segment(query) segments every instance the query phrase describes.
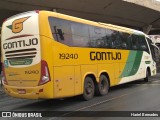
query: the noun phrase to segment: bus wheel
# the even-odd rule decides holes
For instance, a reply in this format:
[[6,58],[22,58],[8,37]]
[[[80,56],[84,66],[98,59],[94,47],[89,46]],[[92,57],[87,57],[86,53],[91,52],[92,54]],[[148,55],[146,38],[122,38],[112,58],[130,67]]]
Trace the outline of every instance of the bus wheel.
[[100,78],[99,82],[96,88],[96,94],[102,96],[106,95],[108,92],[109,88],[108,79],[105,75],[101,75]]
[[149,80],[149,74],[147,69],[146,71],[146,77],[144,79],[145,82],[148,82]]
[[89,100],[93,98],[95,89],[94,83],[91,77],[86,77],[84,81],[84,86],[83,95],[82,96],[84,100]]

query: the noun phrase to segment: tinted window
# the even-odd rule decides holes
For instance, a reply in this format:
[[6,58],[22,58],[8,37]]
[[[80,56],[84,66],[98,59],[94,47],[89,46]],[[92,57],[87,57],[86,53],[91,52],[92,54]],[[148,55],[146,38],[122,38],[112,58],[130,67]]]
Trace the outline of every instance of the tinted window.
[[146,40],[144,36],[139,36],[139,40],[140,50],[141,50],[145,51],[149,53],[148,45],[147,44]]
[[112,38],[112,34],[115,32],[112,30],[108,29],[104,30],[106,31],[105,42],[105,47],[108,48],[112,48],[113,47]]
[[89,25],[61,19],[57,18],[49,17],[49,21],[53,37],[57,41],[70,46],[82,47],[86,47],[105,48],[119,49],[138,50],[143,50],[149,52],[148,46],[147,44],[144,36],[140,36],[138,35],[125,33],[108,29],[94,26]]
[[90,40],[90,47],[100,47],[104,48],[105,46],[105,41],[106,33],[104,28],[97,27],[93,26],[89,26],[89,30],[90,38],[91,42]]
[[121,33],[118,31],[114,31],[111,36],[112,42],[112,48],[121,49],[122,48],[121,45],[122,47],[122,42],[123,38],[122,37],[122,33]]
[[154,48],[152,44],[153,44],[151,40],[148,38],[147,39],[148,43],[150,47],[150,49],[152,56],[153,60],[157,61],[156,60],[156,56]]
[[122,33],[122,46],[121,44],[122,49],[130,49],[132,45],[131,42],[131,36],[130,38],[131,35],[127,33]]
[[149,51],[147,43],[145,37],[143,36],[136,35],[132,35],[131,39],[132,43],[132,49],[135,50],[140,50],[145,51],[149,53]]
[[131,40],[132,44],[132,50],[139,50],[139,41],[137,35],[132,35],[131,38],[132,36]]
[[[71,23],[72,22],[61,19],[50,17],[49,16],[49,21],[52,32],[52,34],[55,40],[57,40],[57,41],[62,43],[68,45],[72,46],[73,45],[72,36],[71,27]],[[61,32],[62,32],[62,34],[58,34]]]
[[88,25],[83,24],[74,22],[71,22],[72,36],[73,42],[73,46],[77,46],[88,47],[89,45],[90,39],[89,38],[89,34]]

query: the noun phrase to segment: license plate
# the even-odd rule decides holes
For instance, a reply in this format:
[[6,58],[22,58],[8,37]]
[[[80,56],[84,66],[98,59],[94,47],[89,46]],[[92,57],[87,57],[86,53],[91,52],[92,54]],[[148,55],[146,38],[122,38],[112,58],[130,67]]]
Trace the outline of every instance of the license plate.
[[18,89],[18,93],[21,94],[26,94],[26,90],[24,89]]

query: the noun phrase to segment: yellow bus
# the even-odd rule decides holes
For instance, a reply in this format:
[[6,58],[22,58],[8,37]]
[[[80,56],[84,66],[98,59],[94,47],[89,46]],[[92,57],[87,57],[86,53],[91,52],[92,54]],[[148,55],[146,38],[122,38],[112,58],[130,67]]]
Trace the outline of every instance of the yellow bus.
[[80,95],[86,100],[92,99],[96,95],[107,95],[109,87],[125,83],[139,79],[143,79],[147,82],[149,76],[156,75],[156,70],[155,55],[153,49],[152,41],[143,33],[139,31],[131,29],[110,24],[100,23],[74,17],[54,12],[44,11],[30,11],[23,13],[8,18],[3,24],[2,29],[2,41],[1,45],[2,51],[3,75],[3,83],[6,93],[11,96],[20,98],[37,99],[41,98],[46,99],[51,99],[68,97]]

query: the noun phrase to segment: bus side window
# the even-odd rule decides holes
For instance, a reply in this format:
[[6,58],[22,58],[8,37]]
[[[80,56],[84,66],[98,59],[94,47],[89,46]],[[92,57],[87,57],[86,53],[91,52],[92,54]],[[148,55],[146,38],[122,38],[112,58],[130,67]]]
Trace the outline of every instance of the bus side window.
[[118,31],[114,31],[111,36],[112,40],[112,48],[117,49],[121,49],[122,47],[122,34]]
[[90,42],[90,46],[92,47],[105,48],[105,45],[106,33],[104,28],[97,27],[93,26],[89,26],[89,33],[91,41]]
[[126,33],[122,33],[122,49],[130,49],[131,47],[130,34]]
[[149,53],[149,50],[147,45],[146,40],[144,36],[139,36],[139,40],[140,50],[145,51]]
[[65,20],[57,18],[51,17],[49,17],[49,21],[53,37],[56,41],[61,42],[63,44],[67,45],[72,46],[73,43],[72,38],[71,25],[70,21]]
[[115,31],[108,29],[106,29],[106,33],[105,42],[105,48],[112,48],[112,37],[111,39],[112,33]]
[[132,50],[139,50],[139,46],[137,36],[135,35],[130,36],[132,37]]
[[130,33],[127,39],[128,50],[132,50],[132,36],[131,38],[132,35]]
[[82,47],[88,47],[89,45],[90,40],[89,36],[89,32],[88,27],[90,26],[81,23],[71,22],[72,37],[73,41],[73,46]]

